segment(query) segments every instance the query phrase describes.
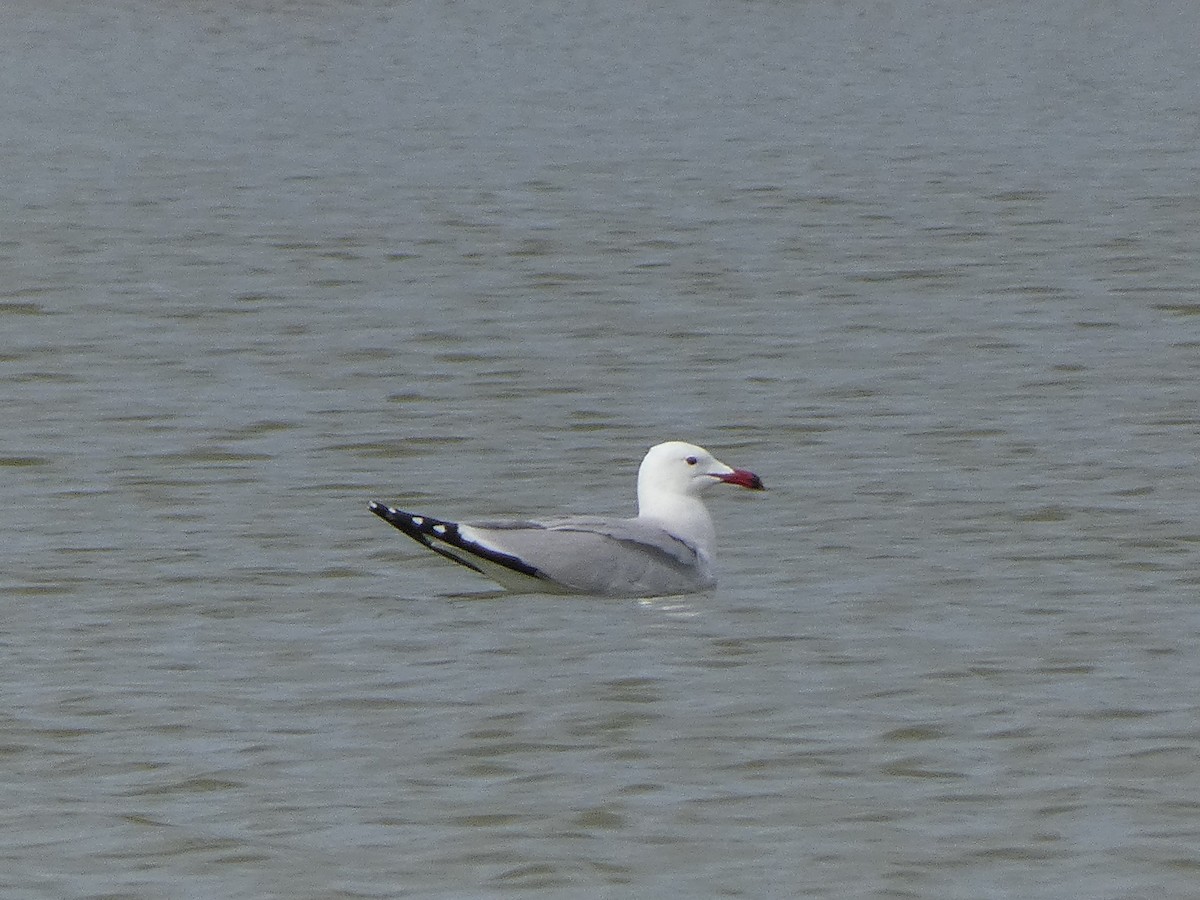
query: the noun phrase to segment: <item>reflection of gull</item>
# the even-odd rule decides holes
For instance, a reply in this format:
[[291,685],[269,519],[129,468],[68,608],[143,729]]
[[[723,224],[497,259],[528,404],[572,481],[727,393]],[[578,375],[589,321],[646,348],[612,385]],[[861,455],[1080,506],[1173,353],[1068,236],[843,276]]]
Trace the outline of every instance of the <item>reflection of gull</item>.
[[640,467],[638,477],[639,514],[636,518],[568,517],[542,520],[457,523],[409,513],[372,501],[369,509],[424,546],[515,591],[630,596],[660,596],[703,590],[714,585],[715,534],[712,520],[700,496],[705,489],[720,482],[757,490],[764,487],[757,474],[729,467],[698,446],[674,440],[651,447]]

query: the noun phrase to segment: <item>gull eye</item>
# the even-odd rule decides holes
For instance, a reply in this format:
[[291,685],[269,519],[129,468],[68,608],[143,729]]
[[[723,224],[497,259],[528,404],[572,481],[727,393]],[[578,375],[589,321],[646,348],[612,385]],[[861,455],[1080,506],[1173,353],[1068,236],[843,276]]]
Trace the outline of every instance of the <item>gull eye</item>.
[[695,466],[699,460],[694,456],[688,456],[685,461],[690,466]]

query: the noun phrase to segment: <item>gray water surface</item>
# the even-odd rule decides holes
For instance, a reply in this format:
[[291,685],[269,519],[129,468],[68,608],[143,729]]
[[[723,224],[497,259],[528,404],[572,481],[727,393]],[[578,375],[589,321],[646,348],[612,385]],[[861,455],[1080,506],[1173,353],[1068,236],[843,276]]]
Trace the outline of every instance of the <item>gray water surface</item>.
[[[0,16],[0,415],[0,650],[0,890],[20,898],[744,897],[1192,899],[1200,876],[1199,446],[1200,442],[1200,9],[1190,3],[723,2],[635,4],[68,2],[11,3]],[[447,517],[632,511],[635,467],[650,443],[687,438],[764,477],[767,493],[715,492],[722,583],[708,595],[635,601],[509,596],[422,550],[366,512],[372,498]]]

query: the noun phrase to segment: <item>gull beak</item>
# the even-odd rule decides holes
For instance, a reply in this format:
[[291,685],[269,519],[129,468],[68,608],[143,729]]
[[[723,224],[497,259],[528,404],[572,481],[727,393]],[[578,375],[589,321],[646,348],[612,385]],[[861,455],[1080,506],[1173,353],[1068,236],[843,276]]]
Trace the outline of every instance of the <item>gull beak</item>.
[[757,490],[765,490],[764,486],[759,476],[747,470],[741,469],[733,469],[730,473],[716,474],[712,476],[723,482],[740,486],[748,489]]

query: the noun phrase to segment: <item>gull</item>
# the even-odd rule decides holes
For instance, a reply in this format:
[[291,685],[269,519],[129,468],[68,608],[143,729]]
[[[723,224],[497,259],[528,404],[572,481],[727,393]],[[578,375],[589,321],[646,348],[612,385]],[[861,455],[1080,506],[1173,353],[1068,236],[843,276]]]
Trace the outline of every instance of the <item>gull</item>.
[[580,594],[623,597],[654,597],[702,591],[714,587],[715,529],[701,494],[717,484],[730,484],[753,490],[763,490],[762,480],[752,472],[727,466],[701,447],[678,440],[655,445],[647,452],[639,468],[637,484],[638,516],[630,519],[584,516],[466,523],[414,514],[372,500],[368,509],[425,547],[498,583],[510,591],[525,593]]

